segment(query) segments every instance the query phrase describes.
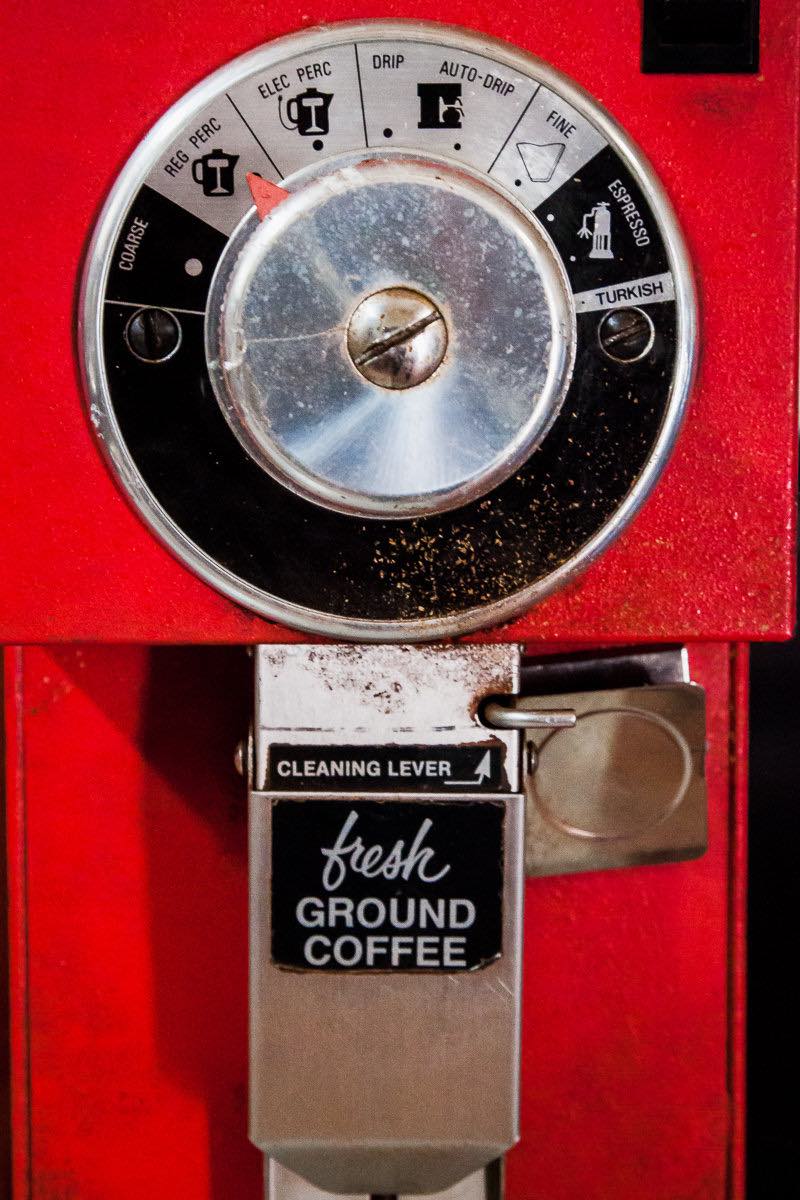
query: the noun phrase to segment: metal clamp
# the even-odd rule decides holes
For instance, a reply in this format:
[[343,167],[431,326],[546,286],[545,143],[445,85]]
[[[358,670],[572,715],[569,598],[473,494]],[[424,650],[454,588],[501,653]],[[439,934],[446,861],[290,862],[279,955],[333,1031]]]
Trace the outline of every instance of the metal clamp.
[[524,784],[526,796],[526,874],[536,876],[685,860],[701,856],[707,844],[704,768],[705,732],[705,700],[703,690],[690,681],[686,653],[681,647],[637,652],[622,651],[524,661],[521,684],[536,693],[493,699],[484,705],[483,720],[496,728],[524,730]]

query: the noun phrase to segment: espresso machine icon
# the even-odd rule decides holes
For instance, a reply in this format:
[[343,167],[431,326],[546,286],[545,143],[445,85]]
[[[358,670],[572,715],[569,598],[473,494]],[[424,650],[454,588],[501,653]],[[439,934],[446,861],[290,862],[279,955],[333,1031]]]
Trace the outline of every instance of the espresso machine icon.
[[[611,245],[611,215],[608,202],[598,202],[589,212],[584,214],[578,234],[579,238],[592,238],[592,246],[588,257],[594,259],[609,259],[614,257]],[[592,229],[587,223],[592,220]]]
[[286,101],[285,114],[279,96],[279,117],[284,128],[294,130],[302,136],[317,136],[329,134],[329,111],[334,94],[320,92],[315,87],[310,87]]
[[196,183],[202,185],[203,194],[209,197],[232,196],[235,188],[234,169],[240,156],[227,153],[220,149],[212,149],[209,153],[193,161],[192,166],[192,177]]

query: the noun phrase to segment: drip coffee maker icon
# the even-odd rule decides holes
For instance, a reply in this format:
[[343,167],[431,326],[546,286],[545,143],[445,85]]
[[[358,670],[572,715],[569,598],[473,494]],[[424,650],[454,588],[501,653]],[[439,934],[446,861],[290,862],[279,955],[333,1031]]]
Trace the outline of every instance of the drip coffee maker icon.
[[209,153],[193,161],[192,166],[192,177],[196,183],[202,185],[203,195],[210,197],[233,196],[235,188],[234,169],[239,159],[239,155],[232,155],[220,149],[212,149]]
[[462,127],[462,120],[464,113],[461,95],[461,84],[443,83],[421,84],[416,85],[420,104],[419,129],[428,128],[458,129]]
[[305,91],[286,100],[285,117],[281,97],[279,97],[279,118],[284,128],[294,130],[302,136],[317,136],[329,134],[329,111],[334,94],[321,92],[310,86]]

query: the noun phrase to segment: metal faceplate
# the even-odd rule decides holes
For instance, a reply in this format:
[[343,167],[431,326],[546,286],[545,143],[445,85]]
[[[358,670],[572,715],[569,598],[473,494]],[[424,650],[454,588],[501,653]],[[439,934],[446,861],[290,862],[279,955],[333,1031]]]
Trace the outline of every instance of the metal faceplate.
[[[83,367],[94,426],[114,469],[145,519],[170,548],[208,582],[261,614],[304,629],[373,640],[417,640],[457,633],[509,618],[557,587],[598,554],[634,514],[665,464],[683,415],[694,359],[695,301],[685,248],[668,202],[641,154],[607,114],[575,85],[539,60],[480,34],[416,21],[373,21],[315,29],[274,42],[222,68],[172,108],[137,149],[108,200],[90,247],[81,303]],[[246,176],[279,183],[289,198],[259,223]],[[398,290],[411,295],[422,317],[403,319],[392,308]]]
[[475,1177],[451,1199],[485,1200],[484,1171],[517,1139],[524,814],[520,782],[521,734],[486,727],[479,711],[489,697],[518,691],[520,648],[510,645],[475,647],[259,646],[256,658],[256,700],[250,812],[250,1137],[279,1164],[269,1171],[270,1196],[311,1195],[294,1175],[326,1192],[363,1197],[447,1192],[469,1176]]
[[352,1200],[428,1193],[440,1200],[499,1200],[498,1160],[517,1138],[523,870],[534,876],[685,860],[706,850],[705,693],[689,680],[685,652],[678,647],[524,661],[519,645],[487,646],[260,646],[256,652],[255,718],[250,751],[250,1119],[250,1138],[271,1158],[266,1178],[268,1200],[327,1200],[334,1192]]

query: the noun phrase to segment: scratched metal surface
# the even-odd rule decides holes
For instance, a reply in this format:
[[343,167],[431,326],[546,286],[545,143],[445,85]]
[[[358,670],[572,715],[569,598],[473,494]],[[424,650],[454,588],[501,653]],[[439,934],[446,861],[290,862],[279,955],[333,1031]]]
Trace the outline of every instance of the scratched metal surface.
[[109,4],[85,0],[79,21],[71,9],[48,0],[32,12],[20,5],[6,5],[2,17],[9,100],[18,116],[5,133],[5,152],[18,167],[3,200],[8,238],[0,341],[5,389],[0,421],[0,503],[8,515],[0,530],[4,583],[0,593],[0,640],[206,642],[297,640],[297,635],[251,616],[198,581],[150,536],[104,471],[84,415],[73,359],[75,288],[87,233],[105,193],[130,151],[168,104],[223,61],[277,34],[317,21],[370,16],[441,17],[502,36],[550,61],[593,92],[643,146],[672,197],[696,264],[702,311],[702,362],[689,417],[673,461],[650,501],[620,541],[577,582],[492,638],[535,640],[610,641],[786,636],[791,624],[796,359],[798,6],[779,0],[762,2],[762,72],[756,76],[643,76],[639,69],[639,0],[586,0],[563,6],[455,1],[444,9],[427,0],[339,0],[297,8],[259,5],[248,0],[176,0],[149,17],[133,0]]
[[[7,697],[15,1200],[174,1200],[259,1200],[260,1156],[246,1137],[247,941],[246,814],[244,786],[231,767],[231,750],[247,725],[250,661],[236,648],[77,647],[8,651]],[[507,1200],[642,1200],[734,1200],[741,1196],[742,1044],[744,675],[741,656],[725,645],[692,647],[692,676],[708,690],[710,851],[696,862],[528,881],[526,903],[521,1144],[509,1155]]]

